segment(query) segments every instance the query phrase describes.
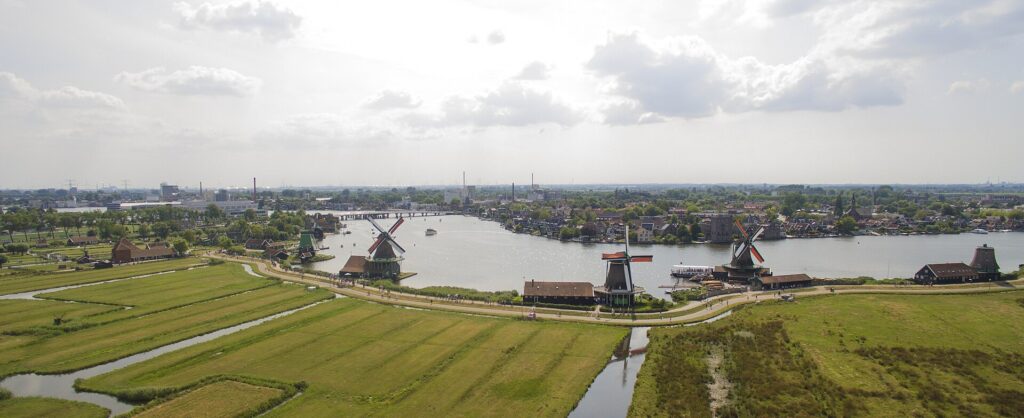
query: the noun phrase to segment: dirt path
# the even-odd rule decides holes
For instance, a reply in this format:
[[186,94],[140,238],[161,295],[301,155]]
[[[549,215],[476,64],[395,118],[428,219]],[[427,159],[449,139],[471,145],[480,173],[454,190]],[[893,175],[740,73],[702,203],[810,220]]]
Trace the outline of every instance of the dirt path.
[[[474,301],[450,301],[445,299],[394,292],[381,293],[375,288],[358,285],[351,287],[336,287],[335,283],[322,277],[297,273],[270,266],[267,261],[245,257],[236,257],[209,253],[207,256],[228,261],[253,264],[260,273],[287,281],[319,286],[336,293],[355,298],[386,304],[481,315],[507,317],[525,317],[532,310],[527,307],[504,306]],[[676,325],[701,321],[719,315],[739,305],[781,299],[777,292],[748,292],[713,298],[661,313],[647,314],[638,314],[633,317],[594,317],[592,312],[554,309],[536,310],[536,317],[541,319],[626,326],[655,326]],[[966,285],[890,287],[884,286],[836,286],[834,292],[824,287],[796,289],[797,299],[828,294],[950,294],[998,292],[1023,289],[1024,281],[1016,280],[1009,282],[979,283]],[[701,306],[708,307],[684,314],[678,313]],[[781,293],[787,295],[792,289]]]
[[722,362],[724,357],[722,348],[717,346],[712,348],[706,360],[708,371],[712,378],[712,382],[708,384],[710,402],[709,406],[713,417],[717,416],[717,410],[727,404],[729,395],[732,385],[726,376],[722,366]]

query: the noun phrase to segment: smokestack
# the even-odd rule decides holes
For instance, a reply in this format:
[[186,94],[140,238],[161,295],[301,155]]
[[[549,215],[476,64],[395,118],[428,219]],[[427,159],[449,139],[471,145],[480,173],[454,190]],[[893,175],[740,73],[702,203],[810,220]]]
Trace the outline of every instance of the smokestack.
[[466,176],[465,171],[462,172],[463,190],[467,189],[466,188]]
[[202,182],[200,182],[199,187],[199,193],[200,199],[203,199],[203,189]]
[[512,186],[512,199],[511,199],[514,204],[515,200],[515,184],[513,181]]
[[535,174],[531,172],[531,189],[535,189],[534,175]]
[[256,202],[256,177],[254,177],[253,180],[253,189],[252,198],[253,202]]

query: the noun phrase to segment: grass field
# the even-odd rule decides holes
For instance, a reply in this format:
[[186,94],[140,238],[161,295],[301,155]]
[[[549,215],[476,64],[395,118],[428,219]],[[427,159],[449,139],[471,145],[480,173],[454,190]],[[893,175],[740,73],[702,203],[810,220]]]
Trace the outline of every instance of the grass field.
[[[630,414],[634,416],[710,416],[709,404],[716,395],[707,385],[720,373],[731,383],[725,405],[718,409],[719,415],[760,416],[790,415],[909,416],[1018,416],[1024,409],[1024,291],[989,294],[967,295],[849,295],[807,298],[794,303],[767,303],[740,310],[729,318],[706,326],[653,330],[647,361],[640,373]],[[723,366],[716,372],[708,368],[709,353],[722,352]]]
[[135,399],[140,392],[188,387],[207,377],[240,375],[291,384],[307,382],[305,393],[270,411],[270,416],[504,416],[511,415],[565,416],[582,396],[591,381],[607,361],[614,346],[627,334],[627,329],[562,323],[541,323],[405,309],[348,299],[339,299],[219,339],[168,354],[117,371],[81,382],[79,386]]
[[[20,300],[0,301],[0,326],[6,330],[0,337],[0,376],[34,371],[50,373],[74,370],[103,363],[184,339],[330,298],[331,294],[324,290],[309,291],[304,287],[248,275],[236,264],[221,265],[69,290],[50,294],[66,298],[136,306],[128,311],[119,306],[48,301]],[[71,310],[70,326],[64,329],[44,326],[58,313],[64,313],[63,309]],[[144,264],[123,269],[144,267],[154,271],[155,265]],[[93,325],[88,327],[77,326],[75,322]],[[96,271],[107,273],[118,268]]]
[[13,398],[0,401],[0,417],[15,418],[27,418],[32,417],[36,418],[51,417],[74,418],[106,418],[110,412],[106,409],[89,403],[71,401],[49,398],[27,397],[29,398]]
[[131,307],[133,309],[117,309],[101,315],[97,314],[87,318],[87,322],[102,323],[114,320],[145,315],[164,310],[219,298],[272,285],[276,281],[259,279],[246,273],[239,265],[229,264],[218,265],[130,280],[101,284],[55,292],[39,294],[39,298],[68,301],[74,301]]
[[129,265],[103,269],[32,274],[16,274],[0,276],[0,294],[10,294],[80,284],[90,283],[134,276],[181,269],[206,262],[202,259],[194,258],[182,258]]
[[204,418],[231,418],[251,412],[256,406],[274,399],[281,395],[283,391],[279,389],[260,386],[229,380],[224,380],[203,386],[150,408],[144,410],[132,416],[147,418],[172,418],[181,417]]

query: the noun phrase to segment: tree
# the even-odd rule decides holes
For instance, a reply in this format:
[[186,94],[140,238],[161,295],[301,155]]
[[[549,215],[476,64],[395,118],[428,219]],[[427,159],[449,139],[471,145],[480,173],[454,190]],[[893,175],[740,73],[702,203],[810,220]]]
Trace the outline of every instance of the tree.
[[4,264],[8,262],[8,259],[6,255],[2,254],[0,254],[0,269],[2,269],[3,265]]
[[217,241],[219,246],[224,249],[226,250],[230,248],[233,244],[233,241],[229,238],[225,236],[220,236]]
[[196,233],[192,230],[190,229],[191,230],[186,230],[182,235],[182,237],[187,243],[191,245],[195,243],[197,239]]
[[205,211],[205,215],[208,221],[215,221],[220,219],[224,217],[225,215],[224,211],[214,204],[209,204]]
[[189,248],[188,243],[184,240],[174,240],[172,246],[175,252],[180,256],[184,256],[188,252]]
[[251,209],[246,209],[244,213],[243,214],[244,219],[247,221],[252,222],[256,220],[257,216],[255,210]]
[[844,212],[843,204],[842,191],[837,194],[834,205],[834,210],[833,214],[836,216],[842,216]]
[[844,216],[837,221],[835,225],[837,230],[840,234],[849,235],[853,233],[857,228],[857,224],[855,219],[848,215]]
[[148,224],[143,223],[139,225],[138,230],[138,235],[143,238],[147,238],[151,233],[151,229]]

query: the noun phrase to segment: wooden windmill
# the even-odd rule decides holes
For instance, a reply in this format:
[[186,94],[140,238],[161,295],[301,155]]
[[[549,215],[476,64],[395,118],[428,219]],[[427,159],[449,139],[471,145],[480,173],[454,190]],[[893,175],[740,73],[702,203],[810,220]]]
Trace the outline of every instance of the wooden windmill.
[[400,273],[400,262],[404,259],[402,255],[406,252],[395,240],[394,232],[404,223],[404,218],[399,218],[387,231],[371,218],[367,216],[367,219],[379,233],[376,240],[368,249],[369,255],[366,260],[366,274],[371,277],[398,278]]
[[627,225],[626,230],[625,250],[620,252],[602,254],[602,260],[606,262],[606,278],[604,287],[595,289],[595,293],[602,299],[602,303],[609,305],[632,305],[636,294],[642,293],[644,289],[635,287],[632,279],[631,262],[653,262],[653,255],[629,255],[629,234]]
[[753,243],[764,233],[765,229],[762,225],[753,235],[749,234],[744,227],[739,221],[735,221],[735,225],[742,235],[742,240],[734,244],[732,248],[732,259],[730,263],[723,266],[728,272],[730,280],[739,279],[748,280],[761,275],[768,270],[759,265],[754,263],[755,258],[758,263],[763,263],[764,259]]

